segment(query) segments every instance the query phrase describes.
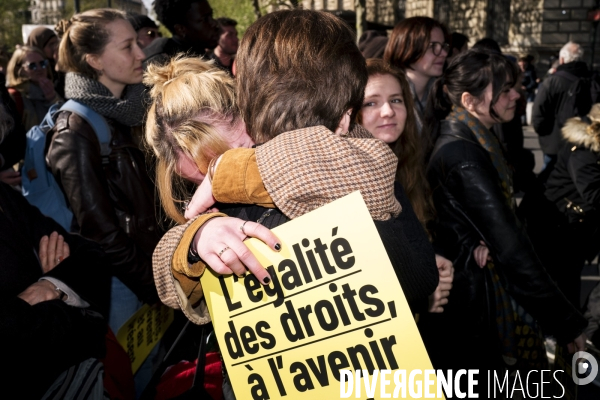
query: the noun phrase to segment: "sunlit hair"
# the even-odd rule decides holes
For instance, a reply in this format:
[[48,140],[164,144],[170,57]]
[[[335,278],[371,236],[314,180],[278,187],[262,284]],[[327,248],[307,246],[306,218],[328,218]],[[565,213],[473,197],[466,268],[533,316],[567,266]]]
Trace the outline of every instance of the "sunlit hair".
[[270,13],[260,18],[248,28],[242,40],[236,57],[238,97],[241,112],[250,136],[258,143],[264,142],[281,133],[307,127],[322,125],[334,132],[345,113],[351,109],[355,117],[361,106],[367,79],[365,61],[356,44],[355,34],[341,19],[329,13],[309,10],[285,10]]
[[[389,75],[397,80],[401,88],[407,115],[404,130],[398,140],[391,147],[399,160],[396,178],[403,186],[416,215],[424,227],[433,218],[434,208],[430,193],[430,189],[425,174],[422,144],[417,128],[413,100],[408,81],[404,72],[391,66],[380,59],[367,59],[367,69],[369,77]],[[358,118],[358,122],[362,123],[362,111]]]
[[[7,66],[6,87],[14,87],[30,79],[24,75],[23,70],[26,57],[28,53],[36,53],[40,55],[43,60],[47,60],[45,54],[38,48],[30,46],[21,46],[14,52]],[[49,64],[45,69],[46,75],[49,79],[52,79],[51,68]]]
[[125,12],[113,9],[94,9],[73,16],[69,21],[65,21],[57,27],[61,38],[59,49],[58,67],[60,71],[80,73],[90,78],[94,79],[98,79],[98,72],[87,63],[86,55],[101,55],[107,45],[110,41],[110,33],[106,26],[110,23],[120,20],[127,21]]
[[148,115],[145,135],[146,141],[157,159],[156,182],[163,207],[167,215],[177,223],[186,222],[182,212],[183,201],[189,200],[185,182],[178,174],[177,167],[178,156],[185,155],[194,161],[200,172],[205,174],[210,160],[228,150],[229,146],[216,129],[214,125],[225,126],[229,131],[243,127],[237,106],[233,79],[225,72],[198,58],[179,55],[163,65],[150,64],[144,76],[144,84],[150,87],[149,93],[152,102]]
[[420,16],[404,19],[395,25],[385,49],[383,59],[388,63],[398,68],[403,69],[411,68],[411,66],[424,56],[428,49],[431,39],[431,33],[434,28],[439,28],[442,32],[446,42],[450,41],[449,33],[446,27],[438,21],[428,17]]

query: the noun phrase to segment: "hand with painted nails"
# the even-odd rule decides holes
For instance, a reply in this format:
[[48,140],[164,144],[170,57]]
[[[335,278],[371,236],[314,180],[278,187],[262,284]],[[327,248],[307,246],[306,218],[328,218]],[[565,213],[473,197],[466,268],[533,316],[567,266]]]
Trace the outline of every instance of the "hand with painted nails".
[[279,240],[269,229],[258,223],[231,217],[217,217],[206,222],[196,233],[191,245],[193,251],[215,272],[219,274],[234,274],[241,276],[248,272],[254,274],[262,284],[268,285],[271,279],[269,274],[243,242],[248,237],[256,238],[264,242],[267,246],[275,251],[279,251],[281,247]]
[[65,242],[63,237],[55,231],[48,236],[43,236],[40,241],[38,254],[43,272],[46,273],[51,270],[70,255],[70,249],[68,243]]

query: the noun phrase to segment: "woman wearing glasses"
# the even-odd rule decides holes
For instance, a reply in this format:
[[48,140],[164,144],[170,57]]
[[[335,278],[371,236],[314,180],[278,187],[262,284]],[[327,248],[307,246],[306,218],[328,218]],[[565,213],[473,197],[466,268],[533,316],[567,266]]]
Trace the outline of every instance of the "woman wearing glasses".
[[448,38],[449,34],[445,26],[439,22],[428,17],[412,17],[399,22],[394,28],[384,53],[384,61],[400,69],[404,70],[409,81],[416,111],[418,132],[421,133],[423,126],[424,112],[430,87],[435,79],[442,75],[444,64],[449,52]]
[[38,125],[42,121],[50,106],[62,99],[56,92],[53,85],[50,64],[42,51],[34,47],[22,46],[15,51],[8,65],[7,72],[7,86],[10,94],[17,106],[25,130],[29,130],[33,126]]

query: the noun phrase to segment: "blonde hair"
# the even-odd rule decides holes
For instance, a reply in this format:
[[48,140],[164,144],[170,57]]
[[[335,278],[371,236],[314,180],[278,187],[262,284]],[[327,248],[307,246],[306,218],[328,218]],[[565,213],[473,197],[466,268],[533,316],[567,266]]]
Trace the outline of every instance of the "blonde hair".
[[[28,53],[38,53],[46,61],[46,55],[38,48],[30,46],[21,46],[15,50],[7,66],[6,87],[15,87],[29,80],[30,79],[20,74],[23,67],[23,63]],[[49,79],[52,79],[50,63],[46,68],[46,74]]]
[[182,154],[194,161],[200,172],[206,174],[210,160],[228,150],[229,146],[216,129],[214,125],[226,125],[227,129],[231,129],[241,122],[237,105],[234,87],[234,81],[227,73],[196,57],[187,57],[179,55],[163,65],[150,64],[144,76],[144,84],[151,87],[149,92],[152,103],[148,114],[145,134],[146,142],[157,158],[156,181],[162,205],[167,215],[177,223],[182,223],[186,221],[181,210],[183,204],[188,197],[185,182],[177,173],[177,161]]
[[127,21],[126,17],[124,12],[112,9],[94,9],[75,15],[68,21],[63,20],[57,26],[59,35],[61,39],[59,50],[58,69],[63,72],[73,72],[80,73],[90,78],[94,79],[98,79],[98,72],[87,63],[86,57],[88,54],[101,55],[110,40],[110,33],[105,27],[110,23],[119,20]]

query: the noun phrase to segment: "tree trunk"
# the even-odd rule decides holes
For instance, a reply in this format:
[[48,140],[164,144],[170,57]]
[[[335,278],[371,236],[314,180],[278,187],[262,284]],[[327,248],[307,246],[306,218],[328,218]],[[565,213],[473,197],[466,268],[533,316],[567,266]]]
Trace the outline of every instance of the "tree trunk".
[[261,13],[259,4],[259,0],[252,0],[252,4],[254,9],[254,13],[256,18],[257,19],[261,17]]
[[366,17],[366,0],[355,0],[356,18],[356,22],[357,42],[361,35],[367,30]]

